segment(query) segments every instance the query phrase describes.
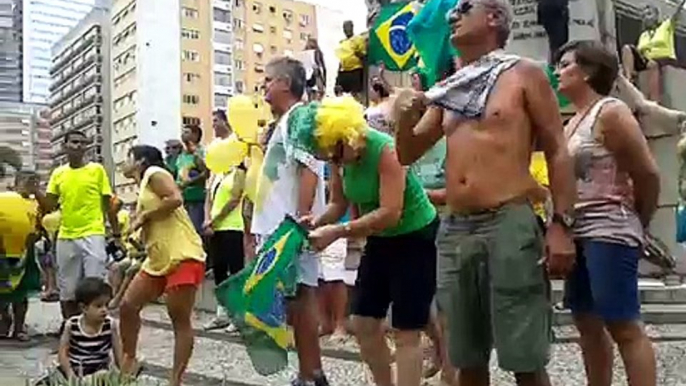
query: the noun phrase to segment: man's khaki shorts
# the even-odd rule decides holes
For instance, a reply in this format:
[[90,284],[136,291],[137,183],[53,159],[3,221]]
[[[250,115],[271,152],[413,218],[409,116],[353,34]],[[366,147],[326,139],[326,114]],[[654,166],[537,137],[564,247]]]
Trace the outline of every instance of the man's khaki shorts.
[[529,373],[543,370],[549,359],[549,349],[551,341],[551,308],[548,283],[544,265],[542,261],[543,245],[542,234],[532,208],[527,204],[509,204],[500,208],[471,215],[445,215],[437,237],[438,265],[437,298],[439,309],[447,318],[447,341],[450,360],[458,368],[488,367],[491,350],[495,347],[500,367],[505,370],[520,373]]

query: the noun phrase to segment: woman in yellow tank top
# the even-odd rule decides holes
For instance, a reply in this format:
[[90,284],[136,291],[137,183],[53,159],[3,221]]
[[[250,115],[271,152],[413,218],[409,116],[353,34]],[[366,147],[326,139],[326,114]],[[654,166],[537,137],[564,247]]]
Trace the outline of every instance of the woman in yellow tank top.
[[135,220],[131,223],[130,232],[141,230],[141,238],[148,256],[141,269],[126,291],[120,307],[120,326],[124,356],[122,371],[127,375],[137,371],[139,366],[136,360],[136,352],[140,321],[140,312],[144,305],[153,301],[165,293],[168,312],[174,329],[175,343],[174,362],[169,385],[178,386],[192,352],[193,338],[191,315],[197,289],[204,277],[204,265],[205,255],[201,240],[183,207],[182,196],[171,174],[165,168],[161,152],[155,147],[142,145],[131,148],[123,172],[126,177],[135,179],[140,186]]

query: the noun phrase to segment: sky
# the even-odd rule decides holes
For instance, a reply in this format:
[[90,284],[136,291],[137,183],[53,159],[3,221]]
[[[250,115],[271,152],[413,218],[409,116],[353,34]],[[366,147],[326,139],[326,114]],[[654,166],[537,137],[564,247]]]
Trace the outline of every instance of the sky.
[[356,28],[356,32],[363,32],[358,30],[357,26],[363,27],[366,23],[367,8],[366,7],[365,0],[298,0],[300,1],[317,5],[341,12],[344,18],[353,21]]

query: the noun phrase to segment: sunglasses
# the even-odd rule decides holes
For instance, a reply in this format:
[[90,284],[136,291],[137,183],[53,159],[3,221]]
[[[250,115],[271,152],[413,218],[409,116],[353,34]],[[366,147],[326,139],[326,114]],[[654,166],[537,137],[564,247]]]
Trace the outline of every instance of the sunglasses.
[[470,11],[474,8],[474,4],[469,1],[461,1],[457,6],[452,9],[447,13],[446,18],[449,23],[453,23],[462,15],[468,15]]

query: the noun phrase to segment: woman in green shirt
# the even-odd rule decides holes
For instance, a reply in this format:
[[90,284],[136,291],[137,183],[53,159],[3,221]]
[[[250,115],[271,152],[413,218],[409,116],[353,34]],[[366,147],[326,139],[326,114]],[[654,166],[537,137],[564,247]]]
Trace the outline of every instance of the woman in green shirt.
[[[420,385],[422,356],[420,333],[429,321],[430,307],[436,286],[436,255],[435,238],[438,226],[437,214],[414,172],[405,170],[398,161],[394,149],[392,137],[368,127],[364,119],[362,106],[350,97],[325,99],[322,103],[300,107],[289,119],[292,139],[304,150],[331,164],[331,189],[329,207],[321,217],[307,221],[314,229],[309,236],[311,247],[321,251],[338,238],[367,237],[367,242],[358,272],[355,294],[352,301],[355,329],[363,357],[369,366],[378,385],[392,384],[389,351],[384,339],[382,324],[387,315],[388,307],[392,306],[392,324],[395,329],[397,376],[407,385]],[[359,215],[354,221],[338,223],[352,203],[359,209]]]

